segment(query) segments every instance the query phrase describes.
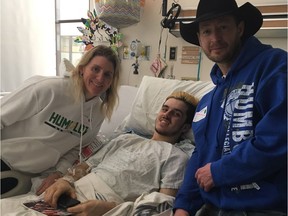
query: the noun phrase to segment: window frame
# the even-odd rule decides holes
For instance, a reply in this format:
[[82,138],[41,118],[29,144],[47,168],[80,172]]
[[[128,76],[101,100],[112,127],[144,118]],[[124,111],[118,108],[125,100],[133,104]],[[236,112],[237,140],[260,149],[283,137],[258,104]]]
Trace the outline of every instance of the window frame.
[[[61,62],[62,58],[61,60],[61,24],[78,23],[79,23],[79,26],[83,25],[82,21],[80,16],[79,19],[60,19],[61,8],[60,7],[60,1],[62,0],[55,0],[55,29],[56,47],[56,75],[60,76],[59,66]],[[92,8],[94,8],[94,0],[88,0],[88,6],[87,10],[91,11]],[[72,57],[72,48],[71,50],[69,46],[69,61]],[[68,42],[72,44],[69,45],[72,45],[73,41]],[[70,35],[73,36],[75,35]]]

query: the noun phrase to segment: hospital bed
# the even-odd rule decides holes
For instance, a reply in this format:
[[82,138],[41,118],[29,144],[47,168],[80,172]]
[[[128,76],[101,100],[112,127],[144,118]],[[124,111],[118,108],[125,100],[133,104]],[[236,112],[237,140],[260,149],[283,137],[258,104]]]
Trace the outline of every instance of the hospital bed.
[[[168,95],[175,91],[185,91],[201,99],[205,94],[214,88],[214,84],[209,81],[184,81],[160,78],[149,76],[144,76],[139,87],[121,85],[119,89],[119,104],[112,116],[111,121],[105,120],[102,125],[99,134],[107,139],[111,139],[123,131],[132,130],[136,133],[147,137],[151,136],[154,130],[154,124],[156,116],[163,102]],[[29,192],[31,187],[30,178],[23,174],[13,171],[9,171],[0,177],[2,178],[11,176],[15,178],[25,179],[26,183],[18,186],[3,197],[13,197],[6,200],[0,204],[7,206],[15,211],[15,212],[8,215],[22,215],[17,213],[25,210],[19,204],[22,202],[35,196]],[[150,201],[154,199],[159,201],[164,198],[155,193],[153,194],[145,194],[149,197]],[[192,129],[187,133],[185,138],[193,140]],[[121,206],[119,207],[121,212],[121,207],[125,208],[126,202]],[[140,202],[144,200],[145,196],[140,197]],[[115,215],[120,213],[116,211]],[[171,198],[167,198],[172,202]],[[166,201],[168,200],[164,197]]]

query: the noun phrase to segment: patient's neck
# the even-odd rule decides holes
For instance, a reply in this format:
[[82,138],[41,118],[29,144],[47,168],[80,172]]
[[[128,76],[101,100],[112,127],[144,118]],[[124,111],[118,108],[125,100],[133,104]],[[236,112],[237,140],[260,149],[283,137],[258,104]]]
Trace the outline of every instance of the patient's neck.
[[177,136],[170,136],[162,135],[156,132],[155,131],[151,139],[154,140],[159,141],[163,141],[173,144],[177,143],[179,139],[179,138],[178,134]]

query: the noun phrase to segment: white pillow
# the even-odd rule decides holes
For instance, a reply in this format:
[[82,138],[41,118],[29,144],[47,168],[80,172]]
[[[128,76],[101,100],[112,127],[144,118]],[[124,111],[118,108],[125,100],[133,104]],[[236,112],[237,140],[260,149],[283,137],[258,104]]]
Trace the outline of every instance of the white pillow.
[[115,136],[114,131],[117,127],[123,120],[131,111],[133,100],[135,98],[138,88],[133,86],[124,85],[120,85],[118,92],[119,98],[119,102],[118,106],[114,110],[110,120],[105,119],[101,126],[100,131],[100,133],[104,135],[105,137],[109,139],[114,137]]
[[[186,81],[167,79],[160,78],[149,76],[144,76],[141,82],[137,93],[132,106],[132,110],[130,114],[126,117],[116,131],[126,131],[131,129],[137,134],[148,137],[151,137],[154,131],[154,127],[155,119],[164,101],[172,92],[177,91],[184,91],[189,93],[200,99],[204,95],[210,91],[214,88],[214,84],[210,81]],[[193,137],[192,130],[185,137],[189,138]]]

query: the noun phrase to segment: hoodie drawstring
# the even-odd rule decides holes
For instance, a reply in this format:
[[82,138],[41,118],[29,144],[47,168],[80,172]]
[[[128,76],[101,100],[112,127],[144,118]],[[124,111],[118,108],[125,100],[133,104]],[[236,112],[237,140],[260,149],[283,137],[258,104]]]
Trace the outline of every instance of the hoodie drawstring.
[[[83,161],[82,153],[83,141],[83,134],[84,118],[84,101],[82,101],[81,106],[81,128],[80,141],[79,158],[79,162],[82,163]],[[88,121],[89,121],[89,125],[91,130],[93,129],[92,126],[92,120],[93,108],[94,104],[91,104],[89,116]]]
[[90,125],[89,124],[91,131],[93,129],[92,126],[92,116],[93,108],[93,104],[91,104],[89,117],[89,121]]
[[79,162],[82,163],[83,161],[82,154],[82,150],[83,134],[83,128],[84,122],[83,118],[84,119],[83,117],[84,113],[83,108],[84,110],[83,105],[84,102],[82,100],[81,107],[81,127],[80,142],[79,157]]

